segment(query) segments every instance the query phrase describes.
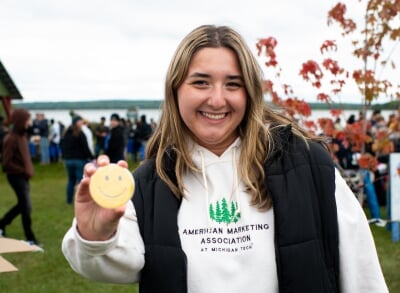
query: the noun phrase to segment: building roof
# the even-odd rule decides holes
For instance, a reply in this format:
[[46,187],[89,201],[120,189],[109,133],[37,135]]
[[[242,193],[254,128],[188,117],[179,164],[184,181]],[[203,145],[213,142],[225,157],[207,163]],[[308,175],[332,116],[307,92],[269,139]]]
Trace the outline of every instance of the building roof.
[[6,69],[3,65],[1,61],[0,62],[0,97],[6,97],[11,99],[15,99],[22,100],[23,98]]

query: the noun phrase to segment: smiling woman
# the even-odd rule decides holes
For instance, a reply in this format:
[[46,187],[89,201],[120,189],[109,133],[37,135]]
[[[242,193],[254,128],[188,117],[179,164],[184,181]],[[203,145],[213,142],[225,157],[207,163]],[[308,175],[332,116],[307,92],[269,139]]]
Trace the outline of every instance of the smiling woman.
[[[132,199],[125,206],[113,209],[105,209],[93,202],[88,186],[99,170],[93,163],[85,166],[85,174],[76,193],[75,220],[63,240],[63,252],[72,267],[79,273],[91,279],[106,282],[130,283],[139,282],[139,291],[150,293],[291,292],[388,292],[368,224],[360,205],[335,167],[328,150],[321,138],[313,137],[287,118],[273,111],[264,102],[262,72],[253,54],[238,32],[227,26],[202,25],[190,32],[181,42],[172,58],[165,80],[165,98],[159,124],[146,146],[146,158],[134,171],[135,189]],[[100,156],[96,163],[101,168],[109,164],[108,157]],[[123,186],[116,180],[112,195]],[[121,160],[118,165],[126,167],[127,163]]]

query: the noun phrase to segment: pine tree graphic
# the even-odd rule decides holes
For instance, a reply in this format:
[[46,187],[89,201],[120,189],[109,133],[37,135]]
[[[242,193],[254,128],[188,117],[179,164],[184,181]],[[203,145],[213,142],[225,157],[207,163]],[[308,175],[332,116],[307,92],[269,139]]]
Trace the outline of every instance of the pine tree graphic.
[[209,206],[209,216],[211,220],[216,221],[216,218],[215,213],[213,207],[213,206],[211,203]]
[[209,215],[210,219],[218,223],[225,223],[227,224],[234,223],[238,222],[241,216],[240,212],[238,210],[238,206],[237,202],[232,201],[230,205],[230,209],[227,201],[226,198],[222,198],[221,201],[216,201],[215,205],[215,209],[212,203],[209,206]]
[[222,221],[222,212],[221,210],[219,201],[216,202],[215,214],[215,218],[216,222],[221,223]]

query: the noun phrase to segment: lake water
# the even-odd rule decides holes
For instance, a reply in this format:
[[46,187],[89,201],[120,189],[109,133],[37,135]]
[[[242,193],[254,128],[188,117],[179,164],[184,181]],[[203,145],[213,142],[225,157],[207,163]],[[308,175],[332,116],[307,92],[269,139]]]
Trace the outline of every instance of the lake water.
[[[129,114],[127,110],[121,109],[109,109],[101,110],[95,109],[97,110],[75,110],[75,113],[87,119],[91,122],[99,122],[102,116],[106,117],[106,123],[108,124],[110,115],[113,113],[118,113],[122,117],[126,119],[130,118]],[[53,119],[56,121],[61,121],[64,125],[69,126],[71,123],[71,118],[68,109],[64,110],[37,110],[31,111],[32,117],[37,113],[44,113],[47,119]],[[139,109],[137,114],[139,118],[142,115],[146,115],[148,123],[152,119],[157,122],[160,116],[161,110],[157,109]],[[312,115],[308,120],[315,120],[319,118],[327,118],[331,117],[329,110],[313,110]],[[343,124],[351,114],[354,114],[357,119],[358,117],[358,110],[345,110],[342,117]],[[394,111],[386,110],[381,112],[387,121],[390,114],[395,112]],[[367,112],[367,119],[371,116],[372,111]]]

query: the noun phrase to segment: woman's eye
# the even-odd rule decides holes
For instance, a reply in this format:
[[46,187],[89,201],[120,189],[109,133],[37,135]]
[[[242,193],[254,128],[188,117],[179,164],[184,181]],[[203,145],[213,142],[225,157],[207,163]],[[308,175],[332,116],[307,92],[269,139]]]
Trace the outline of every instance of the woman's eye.
[[230,82],[226,84],[226,87],[230,89],[234,89],[241,88],[242,86],[242,84],[237,82]]
[[208,86],[208,83],[204,80],[197,80],[192,83],[192,84],[196,86],[203,87]]

